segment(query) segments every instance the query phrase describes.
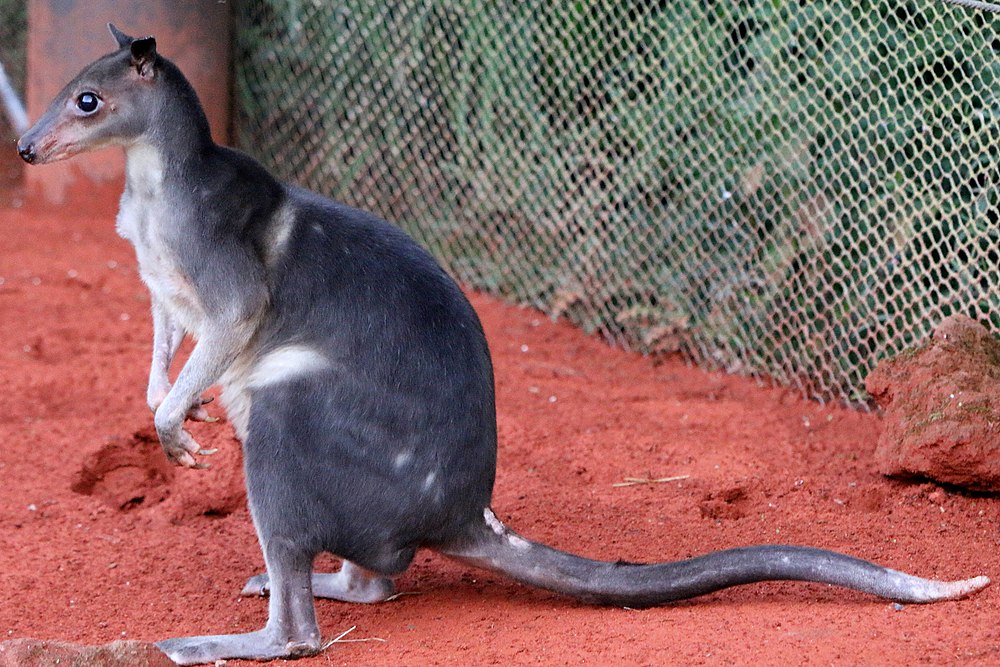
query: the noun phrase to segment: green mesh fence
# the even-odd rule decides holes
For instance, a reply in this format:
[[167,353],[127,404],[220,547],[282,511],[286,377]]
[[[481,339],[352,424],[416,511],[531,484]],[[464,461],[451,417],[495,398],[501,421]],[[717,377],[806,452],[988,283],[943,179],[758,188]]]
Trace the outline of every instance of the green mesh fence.
[[240,144],[284,177],[394,220],[432,250],[460,282],[569,319],[625,348],[651,353],[682,352],[698,363],[773,379],[820,400],[864,401],[863,378],[879,359],[919,342],[943,316],[960,312],[1000,328],[1000,166],[1000,18],[938,2],[735,1],[731,2],[486,2],[248,0],[237,4],[236,87]]

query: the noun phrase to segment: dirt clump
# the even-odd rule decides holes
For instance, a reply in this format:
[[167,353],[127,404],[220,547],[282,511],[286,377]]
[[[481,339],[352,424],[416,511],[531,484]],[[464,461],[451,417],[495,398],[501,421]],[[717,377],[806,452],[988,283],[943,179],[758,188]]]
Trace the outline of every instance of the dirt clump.
[[878,442],[875,457],[880,473],[899,477],[921,477],[977,491],[1000,491],[1000,341],[974,320],[960,314],[943,320],[924,345],[881,362],[866,380],[866,389],[885,412],[884,427]]
[[89,646],[58,641],[23,638],[0,643],[0,667],[173,667],[174,663],[153,644],[139,641],[117,641],[98,646]]

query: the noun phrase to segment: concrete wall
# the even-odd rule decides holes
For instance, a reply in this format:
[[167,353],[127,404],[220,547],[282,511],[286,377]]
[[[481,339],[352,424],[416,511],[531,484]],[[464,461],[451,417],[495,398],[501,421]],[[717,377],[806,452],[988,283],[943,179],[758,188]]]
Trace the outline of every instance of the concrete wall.
[[[105,25],[110,21],[131,36],[156,36],[158,50],[177,64],[190,80],[201,98],[217,142],[226,143],[230,129],[230,3],[216,0],[29,0],[26,97],[29,116],[32,122],[42,114],[53,97],[87,64],[116,47]],[[120,183],[123,172],[123,157],[120,149],[107,150],[79,156],[64,162],[28,168],[24,174],[28,198],[40,197],[51,203],[63,203],[71,194]]]

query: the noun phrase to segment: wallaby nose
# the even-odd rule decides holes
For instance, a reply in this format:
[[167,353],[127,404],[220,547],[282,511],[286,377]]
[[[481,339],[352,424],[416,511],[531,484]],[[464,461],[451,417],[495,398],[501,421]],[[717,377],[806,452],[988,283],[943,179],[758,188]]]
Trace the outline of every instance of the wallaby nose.
[[32,143],[22,144],[19,140],[18,145],[18,153],[24,161],[30,164],[35,160],[36,156],[34,145]]

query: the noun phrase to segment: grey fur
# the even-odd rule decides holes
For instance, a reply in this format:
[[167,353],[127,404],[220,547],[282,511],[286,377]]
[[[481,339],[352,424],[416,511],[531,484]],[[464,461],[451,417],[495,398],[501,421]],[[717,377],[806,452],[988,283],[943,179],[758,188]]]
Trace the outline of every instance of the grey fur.
[[[371,215],[275,180],[252,158],[214,144],[195,93],[176,67],[156,53],[153,38],[135,40],[111,27],[119,49],[92,64],[66,86],[39,121],[19,141],[18,150],[27,162],[44,163],[105,145],[122,145],[128,162],[117,230],[135,246],[140,272],[152,295],[153,349],[147,398],[165,454],[176,464],[197,468],[206,454],[183,428],[185,419],[205,419],[202,393],[216,382],[243,446],[249,505],[268,571],[249,580],[245,594],[270,594],[268,624],[260,631],[244,634],[167,639],[158,644],[175,662],[194,664],[228,658],[266,659],[313,654],[321,648],[312,595],[372,603],[393,594],[392,577],[407,569],[417,548],[430,548],[475,565],[506,573],[522,581],[600,604],[649,606],[763,579],[798,579],[833,583],[904,601],[953,600],[988,585],[986,577],[951,583],[927,581],[846,556],[804,547],[767,546],[724,551],[685,561],[647,565],[591,561],[529,541],[504,527],[489,510],[496,464],[496,431],[492,367],[481,325],[462,292],[427,253],[395,227]],[[197,345],[172,385],[167,372],[184,334],[194,336]],[[340,574],[312,574],[313,557],[324,550],[346,559]]]

